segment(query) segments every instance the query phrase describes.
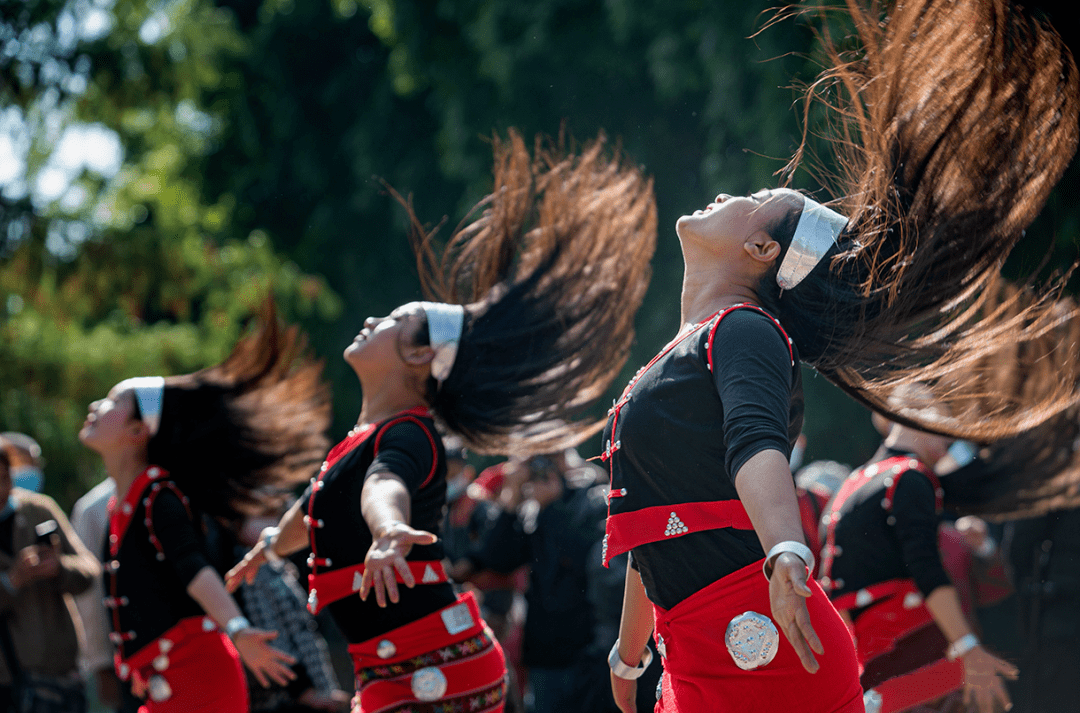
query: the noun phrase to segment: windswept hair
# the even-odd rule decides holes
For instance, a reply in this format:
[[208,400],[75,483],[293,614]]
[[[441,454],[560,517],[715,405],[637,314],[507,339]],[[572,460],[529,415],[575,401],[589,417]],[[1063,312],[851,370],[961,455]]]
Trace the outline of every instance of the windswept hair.
[[[1080,361],[1075,360],[1075,342],[1053,345],[1043,338],[1075,315],[1075,309],[1056,303],[1062,281],[1040,294],[1024,285],[1004,298],[998,275],[1003,261],[1040,210],[1077,147],[1079,97],[1077,68],[1061,37],[1046,23],[1031,17],[1007,0],[906,0],[894,4],[886,18],[877,2],[867,9],[850,0],[846,3],[862,49],[855,55],[826,42],[832,67],[809,88],[807,106],[824,106],[834,119],[831,142],[839,160],[834,176],[835,208],[851,219],[828,257],[797,287],[780,295],[774,272],[763,279],[758,294],[791,333],[803,359],[862,403],[900,423],[985,443],[1032,429],[1077,403],[1080,392]],[[917,411],[890,408],[888,397],[898,385],[917,382],[931,387],[949,415],[925,420]],[[1035,353],[1011,379],[992,384],[993,362],[1029,348]],[[791,220],[774,228],[774,236],[786,249],[795,225]],[[801,149],[787,169],[792,171],[803,159]]]
[[234,523],[244,515],[259,514],[280,504],[280,492],[308,478],[315,472],[329,445],[325,435],[331,420],[329,389],[322,379],[322,362],[309,355],[306,338],[296,326],[284,326],[277,316],[272,297],[265,300],[256,328],[240,339],[224,362],[191,374],[166,377],[160,427],[149,443],[148,460],[168,470],[191,500],[210,515]]
[[531,156],[520,134],[511,130],[505,140],[494,136],[494,187],[480,205],[480,216],[455,232],[440,252],[409,209],[414,225],[414,242],[423,289],[430,299],[466,305],[465,325],[454,367],[430,401],[433,410],[447,428],[463,436],[469,448],[479,453],[527,455],[553,452],[576,444],[603,427],[601,422],[581,416],[605,391],[625,363],[634,336],[633,319],[647,288],[658,223],[651,181],[616,152],[608,151],[603,134],[576,155],[538,137]]
[[[1035,427],[1017,435],[992,442],[980,449],[978,461],[942,479],[947,506],[956,511],[996,519],[1036,516],[1052,510],[1080,505],[1080,455],[1077,451],[1077,439],[1080,435],[1080,409],[1072,406]],[[966,373],[954,375],[951,379],[965,382],[961,391],[969,401],[966,411],[992,411],[997,400],[1010,397],[1022,401],[1045,393],[1080,364],[1080,319],[1072,298],[1062,298],[1043,314],[1056,319],[1056,323],[1036,337],[1017,343],[1002,343],[991,353],[977,361]],[[1001,281],[990,304],[1008,319],[1022,312],[1026,290]],[[948,379],[938,389],[947,391],[951,386]]]

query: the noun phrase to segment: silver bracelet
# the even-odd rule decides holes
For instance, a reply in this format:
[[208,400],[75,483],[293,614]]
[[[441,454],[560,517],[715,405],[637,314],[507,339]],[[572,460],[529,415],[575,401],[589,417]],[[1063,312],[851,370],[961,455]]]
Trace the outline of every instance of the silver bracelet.
[[646,646],[641,660],[637,667],[632,667],[622,661],[621,657],[618,650],[619,644],[619,639],[617,639],[610,652],[608,658],[608,664],[614,675],[625,680],[633,680],[639,678],[651,663],[653,656],[652,651]]
[[240,615],[227,620],[225,627],[225,632],[230,639],[234,639],[237,634],[245,630],[253,628],[251,623],[244,615]]
[[959,638],[950,644],[946,651],[946,658],[950,663],[965,655],[981,644],[978,638],[974,633],[969,633]]
[[771,578],[773,570],[775,558],[785,552],[793,554],[802,559],[811,575],[815,566],[815,559],[813,554],[809,547],[800,542],[794,541],[784,541],[777,544],[770,549],[763,563],[763,573],[767,580]]
[[273,546],[276,542],[277,537],[280,531],[279,527],[268,527],[263,529],[260,535],[260,539],[263,545],[263,554],[268,563],[273,563],[281,562],[283,558],[274,551]]

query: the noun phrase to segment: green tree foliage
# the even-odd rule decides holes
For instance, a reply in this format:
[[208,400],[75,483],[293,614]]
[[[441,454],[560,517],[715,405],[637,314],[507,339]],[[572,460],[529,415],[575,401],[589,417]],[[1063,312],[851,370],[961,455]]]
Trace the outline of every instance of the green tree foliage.
[[79,2],[38,3],[4,16],[3,113],[22,125],[28,147],[3,190],[0,326],[0,421],[5,429],[26,431],[40,440],[47,459],[47,490],[68,504],[99,476],[98,460],[75,440],[90,401],[102,397],[115,382],[132,375],[184,373],[220,360],[236,340],[244,320],[272,288],[287,316],[315,321],[337,318],[341,303],[322,277],[304,274],[294,262],[276,252],[265,231],[252,229],[240,234],[231,229],[235,201],[224,193],[207,202],[202,191],[203,162],[215,146],[222,118],[206,100],[211,91],[238,80],[225,72],[225,59],[247,49],[228,12],[202,2],[117,2],[108,8],[107,31],[78,37],[79,25],[100,8]]

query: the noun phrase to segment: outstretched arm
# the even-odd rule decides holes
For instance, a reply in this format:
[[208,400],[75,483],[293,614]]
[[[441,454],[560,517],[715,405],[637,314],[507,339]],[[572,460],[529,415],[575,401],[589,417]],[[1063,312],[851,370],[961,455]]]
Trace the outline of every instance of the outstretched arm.
[[[779,542],[793,541],[805,544],[793,481],[786,457],[776,449],[766,449],[752,456],[739,470],[735,478],[735,487],[766,553]],[[776,557],[769,585],[770,600],[773,617],[799,656],[805,669],[812,673],[817,671],[819,666],[812,652],[823,654],[823,647],[811,624],[805,601],[813,593],[807,585],[807,563],[792,553],[782,553]]]
[[259,569],[269,560],[266,549],[271,548],[270,556],[275,559],[293,554],[308,545],[307,528],[304,522],[303,507],[305,499],[301,498],[295,502],[283,516],[278,525],[278,533],[267,540],[261,539],[226,575],[227,592],[235,592],[242,582],[252,584]]
[[[618,649],[621,660],[628,666],[635,667],[639,664],[654,626],[653,614],[639,572],[628,564],[626,571],[622,612],[619,630]],[[637,684],[636,679],[624,679],[611,672],[610,677],[614,700],[622,713],[634,713],[636,709],[636,696]]]
[[388,597],[391,604],[400,601],[396,576],[400,575],[403,583],[411,589],[416,582],[405,559],[413,544],[428,545],[438,541],[433,533],[416,530],[408,525],[411,503],[408,487],[400,477],[388,471],[379,471],[368,476],[361,491],[361,513],[374,538],[365,559],[365,568],[359,592],[361,599],[365,600],[373,588],[378,606],[386,607]]

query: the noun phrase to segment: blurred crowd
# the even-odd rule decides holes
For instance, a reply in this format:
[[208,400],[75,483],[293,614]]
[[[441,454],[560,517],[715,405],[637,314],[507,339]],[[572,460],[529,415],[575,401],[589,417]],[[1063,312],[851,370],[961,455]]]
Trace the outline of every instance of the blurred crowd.
[[[444,537],[447,569],[457,586],[474,592],[481,600],[483,612],[507,654],[511,683],[506,710],[531,713],[616,712],[608,680],[607,653],[618,632],[626,555],[601,566],[608,483],[607,473],[572,450],[506,461],[477,472],[471,457],[453,437],[446,437],[449,472]],[[8,432],[0,438],[0,710],[47,712],[136,711],[141,703],[115,675],[101,573],[110,505],[116,487],[107,479],[78,499],[69,519],[53,499],[41,493],[47,471],[45,458],[32,436]],[[1016,712],[1041,713],[1070,710],[1072,682],[1068,675],[1080,662],[1080,511],[1066,510],[1031,519],[992,524],[975,517],[944,516],[939,529],[939,552],[972,627],[991,650],[1020,667],[1020,680],[1009,683]],[[253,712],[347,711],[349,707],[349,662],[339,655],[341,637],[326,615],[312,616],[305,606],[305,561],[299,556],[263,569],[253,583],[242,585],[238,599],[246,616],[259,628],[280,632],[275,644],[295,658],[296,679],[286,686],[249,685]],[[820,519],[852,468],[829,460],[802,464],[804,438],[791,457],[807,540],[815,551],[821,551]],[[271,520],[252,517],[236,531],[206,518],[204,525],[222,573],[234,565]],[[942,477],[973,460],[974,448],[956,441],[935,467]],[[652,711],[661,666],[652,666],[638,684],[638,711]],[[964,710],[959,693],[909,710],[918,712]]]

